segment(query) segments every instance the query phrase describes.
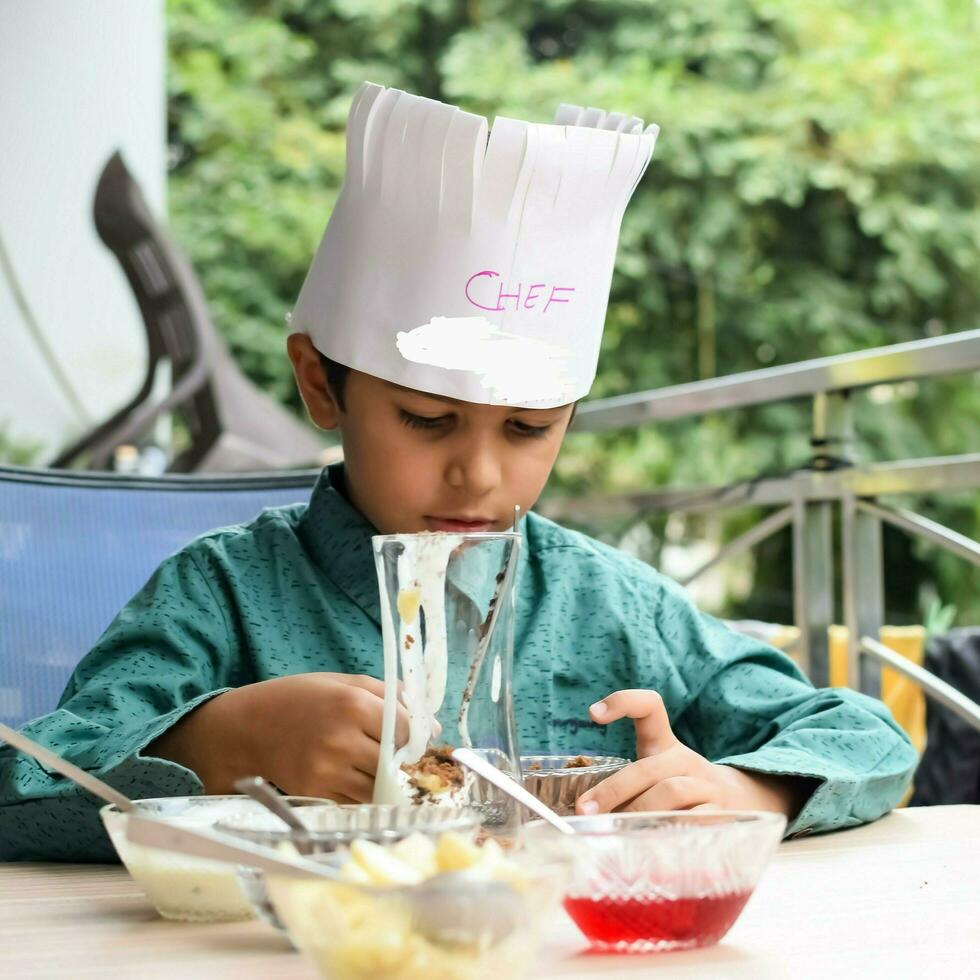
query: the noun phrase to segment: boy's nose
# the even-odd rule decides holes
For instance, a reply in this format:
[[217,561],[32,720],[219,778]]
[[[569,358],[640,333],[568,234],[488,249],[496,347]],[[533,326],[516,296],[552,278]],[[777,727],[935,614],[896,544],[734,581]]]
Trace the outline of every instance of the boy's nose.
[[491,447],[481,440],[468,440],[451,459],[447,468],[446,480],[454,489],[463,491],[470,497],[482,497],[498,487],[501,481],[501,465]]

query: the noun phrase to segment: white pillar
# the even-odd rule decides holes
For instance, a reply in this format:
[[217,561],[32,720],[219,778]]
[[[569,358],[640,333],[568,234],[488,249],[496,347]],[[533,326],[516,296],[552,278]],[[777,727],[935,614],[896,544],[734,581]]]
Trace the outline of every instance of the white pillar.
[[97,237],[91,216],[95,186],[104,162],[119,148],[155,213],[162,214],[165,202],[165,28],[162,0],[32,0],[0,3],[0,236],[23,296],[73,390],[68,393],[45,359],[0,262],[0,425],[13,440],[43,443],[43,460],[125,402],[139,386],[145,369],[145,338],[135,302],[116,262]]

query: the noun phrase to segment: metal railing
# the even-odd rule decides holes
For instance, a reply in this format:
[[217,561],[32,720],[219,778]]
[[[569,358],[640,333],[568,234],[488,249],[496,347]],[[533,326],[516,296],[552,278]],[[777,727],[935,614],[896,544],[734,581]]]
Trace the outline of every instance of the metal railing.
[[[840,514],[843,617],[848,634],[847,684],[869,694],[880,696],[881,644],[866,637],[877,636],[884,618],[884,574],[881,539],[883,523],[890,524],[980,566],[980,546],[970,538],[908,510],[885,506],[878,498],[893,494],[920,494],[980,489],[980,453],[862,465],[854,461],[853,392],[883,384],[980,371],[980,329],[949,335],[596,401],[580,407],[573,429],[580,432],[628,427],[797,398],[812,399],[811,460],[806,467],[787,475],[710,488],[670,488],[633,493],[576,498],[552,498],[538,507],[548,516],[579,521],[663,511],[693,513],[748,506],[780,507],[728,544],[683,581],[687,585],[723,561],[748,550],[787,527],[792,527],[794,618],[800,633],[799,658],[814,683],[824,687],[829,681],[828,627],[834,622],[835,566],[833,533],[835,510]],[[948,686],[920,667],[910,675],[932,697],[948,697]],[[980,708],[973,704],[968,720],[979,725]]]
[[861,652],[907,677],[922,687],[925,694],[980,731],[980,707],[955,688],[923,668],[897,653],[882,643],[870,637],[863,637],[860,642]]
[[582,405],[577,413],[575,430],[592,431],[705,414],[712,411],[744,407],[788,399],[857,390],[871,386],[925,377],[962,373],[980,369],[980,329],[818,359],[604,399]]

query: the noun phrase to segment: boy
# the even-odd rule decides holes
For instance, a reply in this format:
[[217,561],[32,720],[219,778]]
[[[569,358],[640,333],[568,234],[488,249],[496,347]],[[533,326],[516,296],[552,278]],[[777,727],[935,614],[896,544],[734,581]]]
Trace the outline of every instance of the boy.
[[[621,214],[652,153],[656,133],[637,120],[563,105],[552,127],[498,119],[488,140],[486,120],[431,101],[365,84],[351,108],[345,185],[295,308],[288,350],[306,407],[317,425],[341,432],[346,461],[324,471],[308,505],[268,510],[251,523],[204,535],[164,562],[76,669],[57,711],[26,726],[30,734],[133,797],[230,792],[237,777],[260,773],[289,793],[368,802],[377,765],[383,695],[378,595],[370,537],[374,533],[508,529],[517,504],[527,514],[548,478],[577,399],[586,395],[594,375]],[[875,820],[900,800],[916,758],[910,744],[881,703],[847,690],[814,690],[785,656],[696,612],[680,589],[648,566],[528,513],[518,574],[514,689],[519,740],[524,750],[636,756],[637,761],[578,800],[582,814],[618,809],[759,808],[784,812],[795,834]],[[112,859],[93,798],[7,748],[0,750],[0,858]]]

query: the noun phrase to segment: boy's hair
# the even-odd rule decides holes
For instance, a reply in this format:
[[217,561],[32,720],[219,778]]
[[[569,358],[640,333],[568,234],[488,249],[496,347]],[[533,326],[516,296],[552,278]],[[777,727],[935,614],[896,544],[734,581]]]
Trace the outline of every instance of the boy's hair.
[[320,353],[320,359],[327,383],[340,409],[346,411],[344,396],[345,385],[350,372],[350,367],[334,361]]
[[[320,361],[329,387],[341,410],[346,411],[344,396],[345,385],[351,369],[347,366],[334,361],[320,353]],[[569,424],[574,420],[578,403],[576,402],[573,406]]]

